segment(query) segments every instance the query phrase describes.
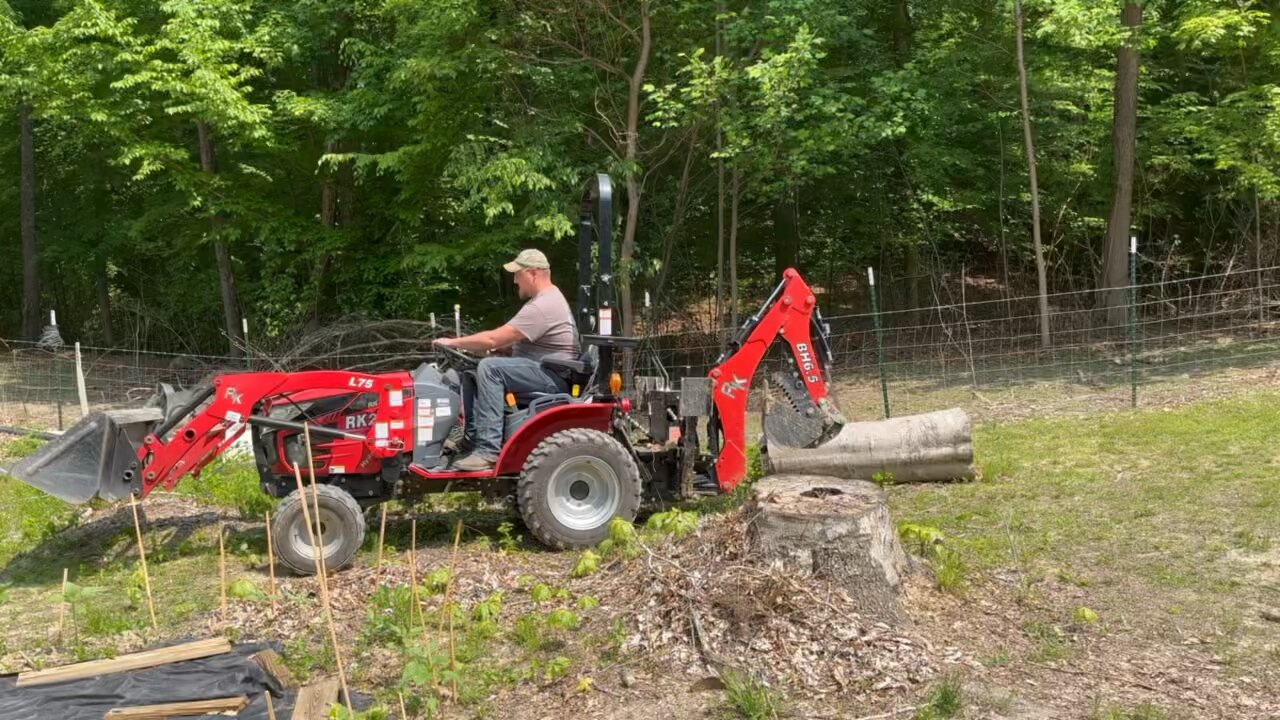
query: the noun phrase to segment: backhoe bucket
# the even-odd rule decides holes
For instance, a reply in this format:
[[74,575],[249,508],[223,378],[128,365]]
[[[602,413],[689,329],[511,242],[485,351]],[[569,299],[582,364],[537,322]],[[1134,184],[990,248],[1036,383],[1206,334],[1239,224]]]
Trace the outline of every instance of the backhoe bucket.
[[163,416],[159,407],[91,413],[61,436],[52,440],[4,472],[25,483],[70,503],[82,504],[97,496],[110,501],[128,498],[134,484],[125,476],[136,459],[136,452],[145,437]]

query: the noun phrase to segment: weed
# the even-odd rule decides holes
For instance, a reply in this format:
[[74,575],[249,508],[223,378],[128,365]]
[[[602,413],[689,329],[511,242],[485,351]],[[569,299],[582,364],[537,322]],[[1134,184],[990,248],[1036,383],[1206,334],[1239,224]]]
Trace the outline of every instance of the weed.
[[872,476],[871,480],[878,486],[883,487],[893,484],[894,479],[892,473],[887,471],[876,471]]
[[4,445],[0,445],[0,458],[9,459],[15,459],[24,457],[33,453],[43,445],[45,441],[37,436],[31,435],[27,435],[13,439]]
[[931,688],[925,705],[916,711],[913,720],[933,720],[953,717],[960,711],[963,705],[963,695],[961,683],[957,677],[951,675],[947,675],[942,678]]
[[553,591],[549,586],[544,583],[537,583],[530,590],[530,597],[534,603],[543,603],[551,600],[553,595]]
[[451,576],[450,569],[441,567],[434,569],[423,578],[423,582],[421,586],[423,592],[428,596],[440,594],[444,592],[449,583]]
[[541,617],[535,613],[529,613],[517,619],[513,627],[512,633],[517,644],[528,651],[536,651],[544,645],[546,640],[544,635]]
[[571,572],[572,577],[579,578],[592,574],[599,569],[600,556],[592,550],[587,549],[580,555]]
[[986,657],[981,660],[982,664],[987,667],[992,668],[1002,667],[1009,664],[1012,659],[1007,651],[1001,649]]
[[695,513],[674,508],[668,511],[656,513],[648,518],[645,525],[646,529],[656,534],[682,537],[696,530],[699,516]]
[[199,482],[182,483],[178,493],[193,497],[205,504],[236,509],[243,520],[261,520],[265,511],[274,510],[278,500],[260,491],[258,472],[251,463],[230,459],[219,458],[202,471]]
[[781,698],[778,694],[749,674],[734,670],[729,670],[721,673],[720,677],[725,689],[725,695],[731,710],[746,720],[772,720],[778,718],[781,708]]
[[951,548],[939,547],[935,553],[932,563],[934,568],[936,584],[939,590],[955,594],[961,593],[966,583],[967,567],[963,559],[958,552]]
[[1095,611],[1085,606],[1077,607],[1072,613],[1071,617],[1073,621],[1080,625],[1093,624],[1099,622],[1099,616]]
[[518,551],[523,537],[518,535],[513,535],[514,529],[513,523],[509,521],[505,521],[500,523],[497,529],[498,538],[497,543],[500,553],[505,554],[512,554]]
[[1065,659],[1068,650],[1065,636],[1059,628],[1042,622],[1032,620],[1024,623],[1023,630],[1029,637],[1036,641],[1037,646],[1030,659],[1037,662]]
[[931,557],[937,546],[944,544],[945,539],[943,533],[935,527],[904,522],[900,522],[897,529],[899,536],[915,554],[925,557]]
[[1157,706],[1147,703],[1130,708],[1117,708],[1113,707],[1105,708],[1095,707],[1090,720],[1165,720],[1169,717],[1166,712]]
[[577,627],[579,623],[579,619],[577,615],[569,610],[561,608],[550,611],[546,618],[546,626],[550,628],[573,629]]
[[579,596],[576,606],[579,610],[589,610],[599,606],[599,601],[594,596],[588,595]]
[[603,557],[620,557],[632,558],[638,556],[640,549],[639,537],[633,524],[619,517],[615,517],[609,523],[609,536],[596,547]]
[[472,619],[477,622],[492,622],[496,621],[501,612],[503,600],[503,596],[500,591],[496,591],[484,600],[476,604],[472,611]]
[[545,664],[543,677],[546,682],[552,682],[566,676],[571,664],[569,658],[562,656],[556,656],[550,660]]

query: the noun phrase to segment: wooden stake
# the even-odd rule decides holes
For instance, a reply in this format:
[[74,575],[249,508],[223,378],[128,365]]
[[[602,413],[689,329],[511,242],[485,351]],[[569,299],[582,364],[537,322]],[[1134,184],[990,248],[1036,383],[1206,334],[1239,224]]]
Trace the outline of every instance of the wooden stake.
[[266,539],[268,554],[269,574],[270,582],[271,610],[274,617],[278,609],[277,604],[277,588],[274,570],[274,556],[271,529],[271,522],[270,511],[265,511],[265,517]]
[[221,617],[224,627],[227,622],[227,593],[226,570],[225,550],[223,537],[224,533],[224,526],[220,523],[218,527],[219,539],[219,566],[220,588],[220,597]]
[[377,568],[380,569],[383,562],[383,556],[386,521],[386,503],[381,504],[381,516],[379,538],[378,545]]
[[264,691],[264,696],[267,710],[268,720],[277,720],[273,704],[272,698],[269,691]]
[[409,566],[409,576],[412,606],[409,621],[411,626],[416,611],[425,637],[425,618],[422,613],[416,580],[416,517],[411,520],[411,546],[408,554]]
[[[329,596],[327,580],[327,571],[318,535],[320,531],[320,522],[318,485],[316,480],[309,423],[304,423],[304,435],[315,511],[314,516],[316,522],[315,531],[311,532],[310,520],[306,518],[313,545],[314,556],[319,576],[324,608],[331,638],[342,693],[349,717],[354,717],[354,711],[351,704],[351,698],[341,657]],[[307,506],[305,492],[301,497],[303,508]]]
[[158,625],[154,605],[146,560],[144,543],[141,531],[136,495],[130,494],[130,501],[137,539],[141,567],[144,579],[144,585],[149,613],[153,629],[158,629]]
[[405,705],[403,694],[398,692],[398,696],[402,720],[409,720],[407,711]]
[[247,696],[236,696],[225,698],[168,703],[142,706],[111,708],[104,716],[104,720],[164,720],[168,718],[215,715],[235,715],[249,703]]
[[[454,673],[455,677],[452,683],[453,697],[457,699],[458,695],[456,676],[456,662],[454,635],[454,614],[449,606],[456,568],[457,557],[462,529],[462,522],[460,517],[456,522],[454,543],[451,557],[450,570],[442,606],[443,612],[447,613],[449,622],[449,632],[448,637],[450,656],[450,670]],[[438,634],[442,633],[444,618],[443,614],[439,620]]]
[[59,641],[65,641],[65,624],[66,596],[68,581],[68,569],[64,568],[63,574],[62,591],[62,601],[59,605]]

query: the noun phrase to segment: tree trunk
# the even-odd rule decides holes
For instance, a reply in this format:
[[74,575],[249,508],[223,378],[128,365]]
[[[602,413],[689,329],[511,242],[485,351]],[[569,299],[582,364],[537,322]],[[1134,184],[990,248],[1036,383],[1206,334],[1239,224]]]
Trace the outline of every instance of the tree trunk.
[[[230,354],[237,357],[243,354],[242,348],[243,336],[241,326],[241,315],[238,302],[233,262],[229,246],[220,238],[224,220],[220,212],[215,208],[210,217],[211,233],[213,239],[224,313],[224,329],[229,341]],[[202,172],[213,174],[217,173],[217,168],[211,129],[206,121],[197,121],[199,143]]]
[[625,156],[630,170],[627,175],[626,182],[628,198],[626,217],[620,255],[619,279],[621,288],[622,332],[624,336],[634,336],[633,298],[631,278],[635,239],[640,208],[642,191],[636,172],[638,154],[641,93],[651,48],[651,29],[648,0],[640,0],[639,7],[641,25],[640,50],[628,84]]
[[762,460],[767,473],[806,473],[853,479],[872,479],[878,472],[883,480],[897,482],[940,481],[972,478],[974,474],[970,419],[962,409],[953,409],[919,415],[904,416],[880,421],[847,423],[836,436],[814,448],[792,448],[768,438]]
[[[720,106],[717,100],[716,107],[717,198],[717,214],[716,297],[715,316],[713,330],[718,337],[721,352],[725,349],[728,335],[719,330],[723,324],[724,304],[723,290],[724,284],[725,234],[725,169],[724,158],[719,156],[723,148],[723,133],[720,123]],[[722,19],[726,6],[724,0],[719,0],[717,5],[715,45],[716,56],[720,58],[722,51]]]
[[115,342],[107,264],[105,258],[100,258],[95,272],[96,290],[100,322],[106,347],[113,347]]
[[[913,326],[921,324],[920,309],[921,282],[922,272],[919,245],[909,238],[904,251],[904,270],[907,291],[906,306],[910,311],[905,318],[906,323]],[[910,12],[907,0],[897,0],[894,4],[891,26],[894,52],[894,62],[899,69],[904,69],[910,60],[913,37]],[[898,165],[901,176],[901,197],[909,197],[911,193],[905,162],[906,148],[900,140],[895,140],[896,155],[904,160]]]
[[739,320],[738,315],[739,311],[738,302],[739,296],[737,242],[740,218],[739,213],[740,189],[740,182],[741,174],[739,169],[735,167],[732,172],[730,195],[730,215],[728,260],[729,264],[730,308],[730,334],[737,331]]
[[1050,319],[1047,294],[1047,276],[1042,241],[1036,158],[1034,147],[1031,118],[1029,113],[1028,84],[1024,52],[1023,12],[1020,0],[1015,0],[1014,8],[1015,16],[1016,58],[1018,72],[1023,131],[1027,162],[1032,214],[1032,231],[1034,258],[1037,272],[1041,343],[1043,348],[1050,348]]
[[35,216],[34,138],[33,133],[32,108],[24,103],[19,108],[20,143],[20,225],[23,271],[22,317],[22,333],[24,340],[35,341],[39,339],[41,331],[40,278]]
[[799,229],[794,196],[791,190],[786,190],[773,207],[775,263],[775,277],[780,279],[786,268],[798,266]]
[[1116,328],[1123,327],[1126,320],[1126,287],[1128,283],[1128,253],[1131,228],[1133,183],[1136,143],[1137,94],[1139,70],[1138,29],[1141,25],[1142,7],[1134,0],[1128,0],[1122,9],[1121,23],[1130,33],[1118,50],[1112,137],[1114,165],[1114,190],[1103,254],[1101,306],[1107,309],[1107,325]]
[[885,493],[872,483],[809,475],[781,475],[761,479],[754,485],[748,505],[748,542],[752,558],[766,565],[780,565],[791,573],[828,580],[848,592],[862,615],[895,624],[906,620],[900,597],[902,581],[909,567],[888,510]]

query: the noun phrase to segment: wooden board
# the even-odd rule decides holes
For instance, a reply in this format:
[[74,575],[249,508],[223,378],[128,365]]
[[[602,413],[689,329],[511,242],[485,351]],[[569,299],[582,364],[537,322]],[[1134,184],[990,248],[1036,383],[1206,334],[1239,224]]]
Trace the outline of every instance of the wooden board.
[[155,667],[160,665],[202,658],[231,652],[231,644],[226,638],[211,638],[203,640],[125,655],[112,659],[91,661],[41,670],[19,673],[15,686],[22,687],[52,683]]
[[339,680],[335,678],[313,683],[302,688],[297,697],[292,715],[292,720],[325,720],[328,716],[328,711],[331,705],[338,701],[340,685]]
[[291,673],[274,650],[269,649],[258,652],[252,656],[253,660],[283,688],[294,688],[298,685]]
[[190,716],[200,716],[216,714],[235,715],[250,703],[246,696],[235,696],[225,698],[169,703],[143,706],[125,707],[111,709],[104,716],[104,720],[163,720],[168,718]]

